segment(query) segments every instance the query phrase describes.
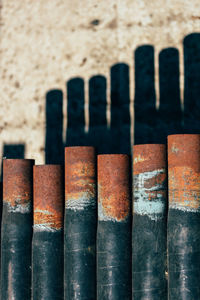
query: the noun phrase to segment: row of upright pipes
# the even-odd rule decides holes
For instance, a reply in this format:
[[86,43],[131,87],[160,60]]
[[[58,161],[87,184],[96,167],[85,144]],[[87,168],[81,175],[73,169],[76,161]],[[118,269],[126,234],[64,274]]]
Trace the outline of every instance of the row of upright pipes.
[[133,299],[164,300],[200,299],[200,151],[200,135],[170,135],[168,139],[168,152],[165,145],[154,144],[150,145],[137,145],[133,147],[133,163],[131,168],[130,157],[124,154],[98,155],[97,160],[94,147],[66,147],[65,152],[65,173],[61,165],[52,165],[34,166],[34,160],[18,160],[4,159],[3,164],[3,210],[1,228],[1,300],[14,300],[62,300],[120,300]]

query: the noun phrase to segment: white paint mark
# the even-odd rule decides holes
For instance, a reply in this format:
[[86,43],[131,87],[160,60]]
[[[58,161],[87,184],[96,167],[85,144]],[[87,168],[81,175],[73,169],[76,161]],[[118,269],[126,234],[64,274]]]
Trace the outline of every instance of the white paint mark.
[[143,162],[147,159],[146,158],[141,156],[142,155],[137,155],[139,156],[134,157],[134,163]]
[[66,209],[70,209],[75,211],[79,210],[84,210],[86,208],[91,207],[96,208],[96,198],[90,195],[92,194],[88,192],[82,192],[80,196],[81,197],[74,197],[68,198],[67,196],[66,203]]
[[37,213],[43,213],[41,214],[51,215],[52,213],[47,210],[35,209],[34,212]]
[[185,212],[191,212],[196,213],[200,212],[200,207],[196,208],[188,206],[183,206],[182,204],[176,203],[169,203],[169,207],[170,209],[174,209],[179,210]]
[[53,227],[50,227],[52,226],[48,223],[42,223],[40,224],[35,224],[33,227],[34,232],[45,232],[43,231],[50,232],[57,232],[61,230],[62,229],[57,229]]
[[32,209],[31,201],[26,203],[21,204],[19,200],[18,203],[16,199],[14,207],[9,203],[11,202],[5,201],[4,200],[4,205],[8,206],[7,207],[8,212],[17,213],[23,213],[21,214],[31,213]]
[[178,153],[179,151],[179,149],[173,144],[171,148],[171,151],[174,153]]
[[134,185],[133,198],[134,196],[133,209],[134,213],[141,215],[147,215],[150,219],[155,220],[162,218],[164,213],[165,213],[166,207],[166,199],[163,197],[162,192],[166,189],[165,184],[157,183],[153,186],[147,187],[144,185],[148,185],[148,180],[149,180],[156,177],[160,174],[165,174],[167,170],[163,169],[159,169],[159,170],[150,171],[148,172],[144,172],[134,176]]

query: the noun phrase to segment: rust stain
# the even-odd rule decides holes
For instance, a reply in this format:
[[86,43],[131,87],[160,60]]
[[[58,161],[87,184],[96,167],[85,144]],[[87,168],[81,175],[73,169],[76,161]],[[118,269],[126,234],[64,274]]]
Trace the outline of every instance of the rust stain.
[[[96,195],[96,158],[95,149],[92,147],[66,147],[65,150],[65,200],[67,205],[72,205],[74,208],[78,208],[79,204],[80,206],[84,203],[86,205],[90,205],[90,201],[95,201]],[[69,204],[69,202],[73,203],[74,204]]]
[[42,230],[46,228],[47,229],[53,229],[60,230],[63,226],[63,205],[64,191],[63,174],[63,170],[62,166],[58,165],[41,165],[39,166],[34,166],[33,172],[34,180],[34,227]]
[[196,210],[200,208],[200,173],[196,173],[192,168],[186,167],[182,166],[184,167],[175,167],[171,169],[169,169],[169,195],[170,205],[173,206],[181,206],[191,208]]
[[[179,135],[172,135],[168,137],[168,169],[169,177],[168,181],[169,189],[169,206],[173,208],[196,211],[200,209],[200,135],[194,134],[181,134]],[[174,147],[180,151],[174,152]]]
[[143,172],[146,172],[164,168],[166,168],[166,146],[162,144],[147,144],[143,145],[137,145],[133,146],[133,173],[134,175],[139,174]]
[[3,201],[9,204],[9,207],[14,211],[28,212],[30,210],[32,202],[32,179],[34,160],[24,159],[4,159],[3,162]]
[[164,190],[152,190],[154,186],[155,187],[162,187],[164,186],[166,182],[167,176],[166,172],[162,172],[164,173],[159,173],[154,177],[150,178],[144,182],[144,187],[149,195],[149,197],[148,197],[150,201],[157,198],[157,196],[158,192],[162,194],[164,198],[166,191]]
[[129,155],[116,154],[114,155],[99,155],[98,158],[98,214],[100,220],[108,220],[123,221],[129,216],[130,212],[130,195],[129,172]]

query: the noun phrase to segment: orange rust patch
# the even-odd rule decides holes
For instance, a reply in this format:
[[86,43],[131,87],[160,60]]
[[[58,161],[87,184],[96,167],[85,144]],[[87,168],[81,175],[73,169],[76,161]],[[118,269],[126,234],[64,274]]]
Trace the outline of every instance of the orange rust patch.
[[45,165],[41,166],[34,166],[34,170],[33,175],[34,173],[34,225],[45,224],[50,227],[54,229],[61,229],[63,225],[63,196],[64,191],[63,180],[63,168],[59,165]]
[[95,149],[92,147],[66,147],[65,150],[65,200],[67,201],[73,199],[80,199],[86,192],[88,197],[96,197],[96,158]]
[[[115,219],[118,221],[124,220],[128,216],[130,208],[130,201],[129,197],[126,192],[125,192],[118,190],[119,194],[115,195],[112,195],[108,196],[109,193],[106,190],[104,193],[100,192],[100,194],[99,198],[103,200],[100,200],[101,203],[105,214],[106,215]],[[101,186],[99,189],[101,190]]]
[[[155,176],[149,179],[144,182],[144,188],[147,189],[146,192],[147,195],[148,193],[148,200],[151,201],[158,198],[158,194],[163,196],[161,197],[165,198],[166,196],[166,192],[165,188],[163,191],[163,188],[167,179],[167,177],[166,173],[160,173]],[[147,190],[153,187],[157,187],[159,189],[154,191]]]
[[196,173],[192,168],[188,167],[183,167],[179,166],[177,167],[169,168],[169,202],[171,205],[176,204],[179,206],[186,207],[194,209],[199,209],[200,205],[200,173]]
[[58,230],[59,229],[61,229],[63,225],[62,220],[62,218],[60,218],[57,216],[57,212],[50,213],[46,211],[35,211],[34,214],[34,225],[38,225],[45,224],[45,225]]
[[196,134],[181,134],[177,135],[172,135],[168,136],[168,164],[169,168],[180,166],[186,166],[192,168],[196,173],[200,172],[200,135]]
[[146,188],[150,188],[154,186],[159,186],[157,185],[163,186],[166,179],[166,173],[158,173],[157,175],[151,178],[150,178],[144,182],[144,187]]
[[27,207],[27,205],[30,205],[32,201],[32,177],[34,160],[20,159],[4,159],[3,162],[3,171],[4,175],[3,180],[3,201],[7,202],[14,208],[17,206]]
[[94,163],[87,162],[83,162],[79,161],[72,164],[69,171],[68,172],[65,195],[66,193],[66,201],[71,198],[76,199],[80,199],[78,198],[82,197],[83,193],[87,192],[89,196],[94,197],[95,197],[96,191],[96,184],[95,167]]
[[200,135],[196,134],[181,134],[175,135],[168,136],[168,157],[169,179],[169,202],[171,206],[176,206],[188,208],[193,209],[199,209],[200,205]]
[[99,155],[98,158],[98,202],[102,209],[102,214],[106,217],[120,221],[125,220],[130,212],[130,197],[129,174],[129,157],[126,155]]
[[143,145],[137,145],[133,146],[133,174],[135,175],[144,172],[152,171],[158,169],[166,168],[166,146],[162,144],[145,144]]

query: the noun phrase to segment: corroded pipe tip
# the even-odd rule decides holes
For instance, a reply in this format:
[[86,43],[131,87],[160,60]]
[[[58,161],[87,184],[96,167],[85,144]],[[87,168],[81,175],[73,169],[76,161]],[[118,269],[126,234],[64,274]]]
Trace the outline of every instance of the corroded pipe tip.
[[112,154],[110,155],[99,155],[98,158],[98,217],[100,221],[116,221],[118,222],[126,220],[130,214],[130,204],[131,200],[130,193],[130,163],[128,155],[120,154]]
[[63,226],[63,207],[64,203],[63,200],[64,196],[63,173],[63,169],[61,165],[39,165],[33,167],[34,197],[34,230],[39,231],[49,231],[60,230]]
[[65,150],[65,205],[66,209],[81,210],[89,206],[96,207],[96,156],[95,147],[90,147],[82,146],[80,147],[66,147]]
[[167,205],[166,196],[167,181],[166,162],[166,146],[161,144],[146,144],[142,145],[137,145],[133,146],[133,208],[133,213],[141,215],[146,215],[153,220],[157,220],[160,216],[161,217],[165,214]]
[[137,145],[133,146],[133,170],[134,174],[139,174],[139,173],[151,171],[162,168],[166,168],[166,146],[162,144],[146,144],[142,145]]
[[30,159],[4,159],[3,162],[3,202],[8,205],[8,209],[13,212],[30,213],[32,208],[32,184],[33,170],[34,160]]
[[172,135],[168,136],[168,167],[169,179],[168,183],[169,187],[169,207],[186,211],[200,211],[200,135],[196,134],[180,134],[178,135]]

